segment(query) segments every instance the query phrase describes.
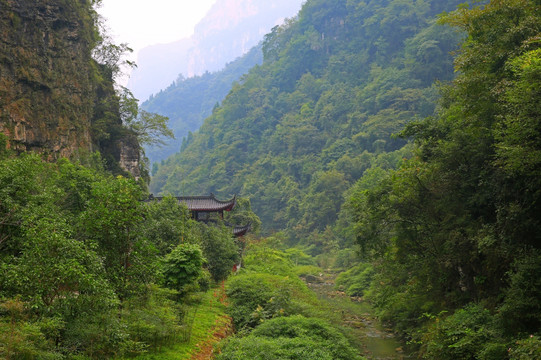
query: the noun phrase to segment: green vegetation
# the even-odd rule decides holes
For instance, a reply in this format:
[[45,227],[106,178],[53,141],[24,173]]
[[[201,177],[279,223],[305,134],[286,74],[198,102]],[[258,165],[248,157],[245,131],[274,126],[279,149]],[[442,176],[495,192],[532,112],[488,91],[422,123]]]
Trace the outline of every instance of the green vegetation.
[[92,161],[98,167],[90,168],[62,159],[55,163],[46,163],[38,155],[26,154],[16,157],[5,150],[0,161],[0,266],[0,357],[8,359],[101,359],[159,351],[162,347],[182,342],[193,321],[188,301],[198,289],[207,290],[210,282],[208,271],[218,280],[226,277],[238,255],[239,249],[229,228],[209,226],[192,220],[186,207],[169,197],[160,202],[147,203],[140,201],[146,196],[134,180],[107,174],[96,155]]
[[448,53],[456,48],[461,35],[451,27],[435,23],[436,15],[445,10],[453,10],[460,1],[345,1],[311,0],[304,5],[298,17],[275,29],[265,37],[263,44],[264,63],[254,68],[236,84],[221,105],[216,107],[197,133],[190,137],[180,153],[169,158],[157,168],[150,187],[154,193],[193,193],[240,194],[251,199],[254,211],[260,216],[265,233],[282,229],[292,242],[316,238],[337,245],[343,238],[326,228],[335,222],[344,199],[343,192],[351,187],[369,167],[395,168],[403,157],[410,155],[408,149],[400,150],[407,141],[390,136],[400,131],[406,123],[418,117],[433,116],[438,93],[433,80],[445,81],[453,78],[452,56]]
[[443,17],[442,21],[464,29],[469,34],[455,62],[459,75],[455,81],[443,87],[438,115],[408,124],[402,134],[415,139],[414,156],[395,170],[379,171],[379,183],[363,178],[349,192],[348,206],[357,240],[367,255],[375,259],[374,281],[368,287],[360,278],[357,284],[365,289],[367,298],[373,302],[382,319],[391,322],[400,333],[418,347],[420,356],[429,359],[502,359],[523,356],[525,347],[531,346],[530,358],[535,358],[536,335],[541,331],[540,235],[539,148],[541,141],[539,104],[541,99],[539,89],[541,12],[539,2],[507,0],[472,8],[464,7]]
[[[142,202],[148,195],[134,180],[109,174],[98,154],[80,158],[86,166],[63,159],[50,164],[33,154],[14,155],[7,147],[9,140],[0,135],[0,356],[11,359],[186,358],[193,349],[192,336],[204,342],[213,331],[207,324],[217,321],[224,332],[231,320],[237,334],[220,344],[218,359],[360,359],[341,330],[345,309],[349,317],[370,302],[378,318],[395,331],[420,359],[533,359],[541,357],[541,163],[541,5],[538,0],[499,0],[471,6],[442,1],[405,1],[307,0],[298,17],[268,33],[263,44],[264,62],[240,80],[197,132],[186,139],[182,151],[159,166],[152,187],[169,193],[238,193],[249,196],[262,221],[252,211],[252,202],[240,198],[238,210],[225,218],[236,225],[251,222],[256,233],[260,226],[270,236],[247,243],[235,240],[221,221],[209,226],[191,220],[187,209],[169,196],[158,202]],[[342,297],[322,302],[298,276],[319,282],[334,271],[343,271],[336,278],[336,295],[348,294],[361,304]],[[121,103],[105,102],[96,114],[109,125],[118,120],[108,109],[129,117],[137,112],[128,93]],[[194,303],[197,291],[208,289],[212,281],[226,280],[227,308],[221,302],[212,309],[213,290]],[[127,121],[144,141],[146,120],[161,128],[163,117]],[[111,127],[95,127],[103,144],[112,137]],[[123,47],[109,47],[113,66]],[[457,48],[460,37],[463,41],[453,65],[449,51]],[[342,303],[342,314],[332,312],[327,305]],[[228,277],[243,253],[241,271]],[[201,327],[192,325],[198,310],[201,305]]]
[[228,342],[217,359],[318,359],[339,359],[348,360],[361,359],[347,342],[344,335],[324,321],[319,319],[297,316],[275,318],[264,322],[246,337],[233,339]]
[[[227,281],[226,288],[229,304],[227,310],[233,319],[237,335],[223,342],[219,347],[221,352],[216,359],[361,359],[357,350],[352,347],[344,335],[330,323],[334,318],[329,316],[323,304],[318,301],[314,294],[295,274],[296,269],[286,252],[270,247],[268,241],[260,243],[249,243],[243,269]],[[306,255],[297,250],[298,255]]]
[[212,113],[214,107],[225,98],[233,85],[237,81],[254,66],[262,62],[262,55],[261,46],[256,46],[243,56],[227,64],[223,70],[211,73],[206,73],[200,76],[191,77],[186,79],[181,76],[167,88],[152,96],[140,106],[143,110],[164,115],[170,119],[169,125],[174,132],[175,140],[169,140],[166,145],[159,147],[147,146],[146,152],[151,162],[158,162],[163,160],[187,146],[193,139],[193,134],[201,125],[204,119]]
[[[534,0],[505,0],[469,5],[439,1],[337,1],[315,0],[306,2],[298,17],[268,34],[263,44],[264,62],[242,78],[181,152],[160,165],[152,186],[165,192],[194,192],[241,193],[251,198],[271,242],[299,245],[323,268],[350,269],[336,279],[340,289],[371,302],[381,320],[393,327],[420,357],[430,359],[487,359],[518,358],[528,352],[534,358],[541,328],[540,239],[540,137],[540,3]],[[232,280],[230,286],[251,289],[235,316],[236,325],[249,329],[280,314],[294,314],[291,284],[280,279],[288,265],[277,260],[285,255],[266,251],[265,259],[253,266],[259,273]],[[450,52],[456,49],[461,38],[463,42],[453,64]],[[358,250],[363,263],[351,255]],[[281,306],[273,307],[275,297]]]
[[220,301],[221,291],[212,289],[204,294],[200,298],[185,305],[184,310],[186,314],[186,326],[181,331],[179,340],[174,343],[164,347],[158,352],[139,355],[135,357],[126,357],[122,359],[134,358],[138,360],[188,360],[206,348],[212,349],[214,343],[226,336],[231,332],[231,325],[230,318],[225,314],[226,306]]

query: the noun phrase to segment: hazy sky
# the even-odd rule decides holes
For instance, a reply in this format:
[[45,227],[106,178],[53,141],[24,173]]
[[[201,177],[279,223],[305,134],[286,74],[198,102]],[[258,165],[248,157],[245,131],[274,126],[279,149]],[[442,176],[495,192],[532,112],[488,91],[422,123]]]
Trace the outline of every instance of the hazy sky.
[[216,0],[102,0],[103,5],[97,11],[106,18],[110,33],[117,43],[128,43],[136,55],[138,50],[152,44],[172,42],[192,35],[194,27],[204,16]]

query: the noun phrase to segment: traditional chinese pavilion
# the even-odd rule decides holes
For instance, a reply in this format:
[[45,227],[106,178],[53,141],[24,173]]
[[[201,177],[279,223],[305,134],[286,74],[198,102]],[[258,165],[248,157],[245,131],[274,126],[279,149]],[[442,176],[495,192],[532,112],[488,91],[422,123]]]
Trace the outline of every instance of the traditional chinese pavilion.
[[[211,193],[209,196],[188,196],[174,197],[181,203],[185,204],[191,213],[193,219],[207,223],[213,220],[213,214],[217,214],[222,221],[224,217],[224,211],[232,211],[236,204],[236,196],[229,200],[224,201],[216,199],[215,195]],[[250,224],[243,226],[233,226],[233,234],[237,237],[244,236],[250,229]],[[148,201],[155,200],[161,201],[164,197],[155,197],[151,194]]]

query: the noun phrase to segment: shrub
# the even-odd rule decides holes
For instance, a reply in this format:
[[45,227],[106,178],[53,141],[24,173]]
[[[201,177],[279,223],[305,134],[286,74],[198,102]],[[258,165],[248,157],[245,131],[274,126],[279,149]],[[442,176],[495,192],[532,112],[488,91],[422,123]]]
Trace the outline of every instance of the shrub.
[[255,272],[286,276],[292,275],[293,262],[290,259],[289,255],[281,251],[258,245],[251,245],[244,259],[244,262],[246,269]]
[[220,360],[237,359],[321,359],[351,360],[360,359],[355,350],[350,346],[345,338],[340,332],[324,321],[319,319],[307,318],[299,316],[277,318],[265,321],[249,335],[241,339],[234,339],[225,345],[221,355],[216,358]]
[[302,265],[304,266],[299,266],[294,269],[295,275],[303,277],[309,275],[315,276],[319,276],[319,274],[323,273],[323,269],[319,267],[311,265]]
[[515,345],[511,346],[509,349],[509,356],[510,360],[520,360],[541,359],[541,338],[538,336],[530,335],[528,338],[521,340],[516,341]]
[[213,279],[218,282],[226,279],[231,272],[232,268],[239,261],[239,247],[234,238],[230,230],[224,226],[220,227],[212,226],[208,226],[201,224],[203,231],[202,247],[204,256],[207,260],[208,269]]
[[504,302],[500,310],[500,312],[506,328],[510,334],[514,335],[518,333],[529,333],[537,331],[541,325],[541,252],[532,250],[530,254],[521,259],[515,263],[513,271],[509,273],[510,283],[509,289],[506,291]]
[[276,339],[268,338],[263,338],[248,336],[249,337],[231,339],[223,348],[221,354],[216,357],[216,360],[267,360],[282,359],[325,360],[334,360],[333,354],[324,348],[325,345],[308,338],[280,338]]
[[301,250],[297,248],[290,248],[285,251],[285,253],[289,259],[295,266],[306,265],[315,265],[315,261],[314,258],[309,255],[308,255]]
[[235,277],[230,280],[227,285],[226,291],[230,301],[230,305],[227,310],[232,317],[237,329],[241,329],[246,327],[251,328],[256,327],[262,320],[286,314],[291,302],[291,292],[288,285],[289,279],[277,275],[261,274],[243,274]]
[[[180,331],[179,309],[176,304],[171,298],[175,296],[175,292],[167,289],[163,289],[154,285],[148,287],[147,291],[138,298],[131,299],[124,304],[125,308],[122,315],[122,319],[126,324],[129,336],[133,344],[144,344],[138,348],[150,348],[157,350],[162,346],[171,343]],[[128,349],[130,353],[137,352],[132,349]]]
[[165,285],[169,288],[174,290],[181,291],[187,286],[194,283],[202,275],[202,266],[205,260],[204,260],[201,248],[195,244],[184,243],[179,245],[171,252],[165,258],[163,266],[163,270],[165,281]]
[[359,259],[358,258],[357,250],[356,252],[355,250],[350,248],[345,248],[347,249],[341,249],[337,251],[334,266],[335,268],[346,269],[347,269],[358,263]]
[[448,360],[461,359],[497,359],[502,357],[501,352],[502,348],[494,345],[504,342],[500,341],[501,337],[495,318],[488,310],[477,304],[471,304],[457,311],[452,315],[442,320],[436,318],[435,322],[425,335],[421,351],[422,357],[428,359]]
[[369,264],[365,263],[361,263],[356,266],[340,274],[337,278],[335,284],[337,288],[346,292],[350,296],[363,296],[365,292],[369,287],[373,277],[374,272],[374,268]]

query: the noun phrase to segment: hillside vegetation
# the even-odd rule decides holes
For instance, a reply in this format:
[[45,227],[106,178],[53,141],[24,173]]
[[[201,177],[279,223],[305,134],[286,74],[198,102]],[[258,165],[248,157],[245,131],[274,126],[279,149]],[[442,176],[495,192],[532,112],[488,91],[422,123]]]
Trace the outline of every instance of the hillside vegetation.
[[210,115],[214,107],[226,97],[234,82],[238,80],[254,66],[262,62],[262,55],[261,46],[256,46],[247,53],[225,66],[223,70],[187,78],[181,76],[167,88],[152,96],[141,105],[141,109],[154,113],[158,113],[169,118],[169,126],[173,131],[176,138],[170,140],[163,146],[146,149],[146,154],[151,162],[158,162],[179,151],[184,140],[190,141],[191,133],[196,131],[202,124],[204,119]]
[[[337,283],[350,294],[372,302],[381,319],[391,325],[423,359],[532,359],[541,357],[540,210],[541,115],[540,68],[541,4],[535,0],[499,0],[470,6],[440,1],[307,1],[296,19],[268,34],[263,45],[264,63],[250,71],[207,120],[183,151],[166,161],[157,172],[153,187],[167,193],[239,193],[250,197],[266,231],[285,230],[272,236],[286,243],[302,245],[323,267],[352,265],[355,249],[363,260],[338,278]],[[449,54],[461,42],[453,63]]]
[[[344,316],[357,315],[344,301],[321,301],[299,276],[331,297],[334,278],[339,297],[351,296],[361,307],[369,301],[376,314],[356,318],[357,327],[376,316],[405,343],[393,355],[439,360],[520,360],[541,358],[541,76],[541,2],[537,0],[497,0],[466,5],[433,0],[405,1],[307,0],[298,17],[272,31],[261,45],[265,61],[240,80],[195,134],[186,138],[182,151],[159,166],[152,187],[165,193],[239,195],[235,210],[206,224],[193,220],[188,208],[169,195],[151,202],[143,182],[118,174],[109,153],[82,153],[74,160],[24,152],[10,132],[0,133],[0,359],[74,360],[124,358],[158,359],[193,355],[191,335],[200,341],[201,357],[234,326],[235,335],[216,346],[216,359],[362,359],[363,347],[347,328]],[[138,111],[137,102],[128,91],[114,91],[112,82],[124,49],[99,38],[95,22],[94,59],[85,59],[102,70],[88,75],[103,75],[103,93],[94,110],[96,118],[84,128],[103,149],[126,131],[140,143],[155,143],[168,132],[163,116]],[[251,222],[254,236],[237,240],[226,223],[243,224]],[[70,9],[89,10],[93,1],[69,7],[67,0],[51,0]],[[1,13],[0,24],[18,25],[17,16],[8,21]],[[49,92],[33,83],[33,96]],[[0,6],[8,6],[21,10],[13,0],[3,0]],[[260,223],[263,230],[273,234],[257,237]],[[46,12],[63,7],[39,7]],[[211,288],[224,283],[220,291]]]
[[450,51],[456,49],[461,35],[455,29],[435,23],[436,15],[445,10],[452,10],[459,2],[439,1],[342,1],[308,1],[296,18],[267,35],[263,44],[264,64],[253,69],[235,86],[220,106],[216,108],[195,136],[189,139],[184,150],[163,163],[155,174],[151,188],[153,192],[180,194],[213,192],[225,196],[236,193],[251,198],[254,209],[261,218],[266,231],[288,229],[290,237],[298,239],[310,233],[321,232],[335,221],[344,198],[342,193],[361,177],[365,170],[377,163],[384,168],[395,167],[408,150],[400,150],[407,142],[393,137],[409,121],[434,114],[438,92],[434,85],[435,80],[445,81],[454,78]]

